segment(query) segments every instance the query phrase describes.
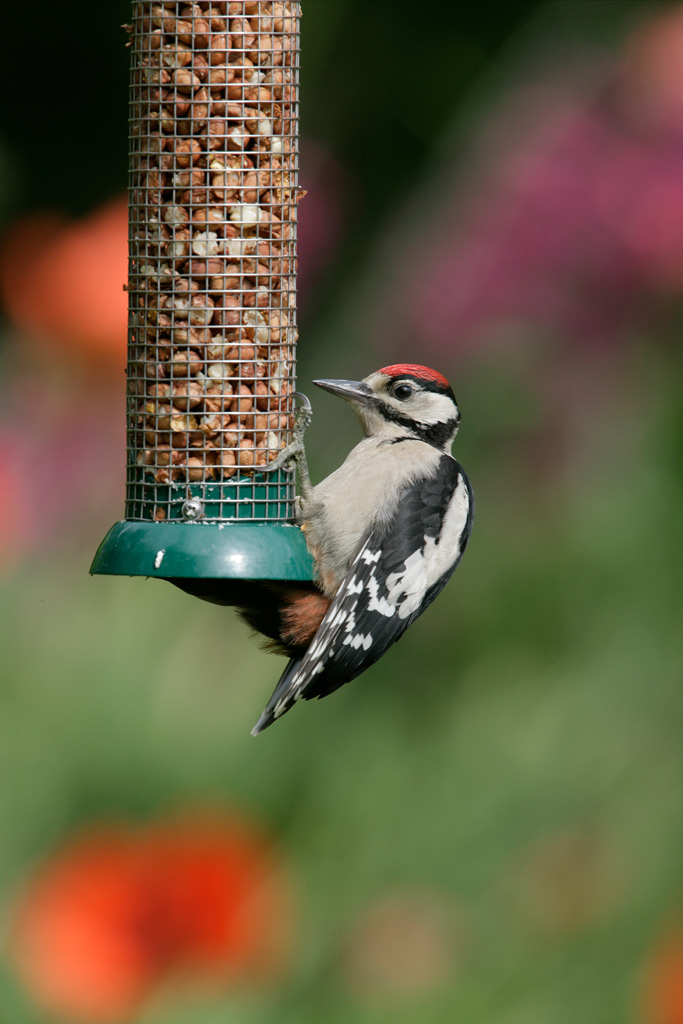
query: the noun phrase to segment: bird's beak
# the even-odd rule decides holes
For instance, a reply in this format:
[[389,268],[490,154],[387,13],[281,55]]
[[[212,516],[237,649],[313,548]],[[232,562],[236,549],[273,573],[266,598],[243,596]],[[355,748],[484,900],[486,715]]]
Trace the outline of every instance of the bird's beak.
[[359,402],[365,404],[375,397],[374,393],[370,387],[362,381],[342,380],[331,379],[329,380],[317,380],[313,381],[314,384],[333,394],[337,395],[349,401]]

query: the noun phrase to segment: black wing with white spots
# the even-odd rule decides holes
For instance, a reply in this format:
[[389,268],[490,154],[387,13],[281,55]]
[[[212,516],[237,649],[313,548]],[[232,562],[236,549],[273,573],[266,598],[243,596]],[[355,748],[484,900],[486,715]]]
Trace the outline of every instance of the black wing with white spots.
[[331,604],[308,650],[302,659],[289,663],[253,732],[260,732],[291,707],[298,698],[323,697],[357,676],[376,661],[437,596],[457,566],[470,535],[474,509],[471,487],[463,470],[452,457],[443,454],[436,473],[409,487],[400,497],[395,515],[389,524],[374,527],[364,539],[348,573]]

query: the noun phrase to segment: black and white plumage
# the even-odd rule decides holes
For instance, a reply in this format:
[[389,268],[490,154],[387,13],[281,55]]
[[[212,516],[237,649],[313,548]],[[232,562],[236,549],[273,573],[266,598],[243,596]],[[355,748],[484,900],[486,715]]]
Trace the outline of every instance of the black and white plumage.
[[437,596],[457,566],[469,538],[474,510],[473,494],[466,475],[449,451],[461,419],[453,393],[443,375],[422,366],[403,364],[384,368],[361,381],[315,381],[318,385],[349,400],[360,419],[366,435],[337,470],[313,488],[303,466],[299,519],[316,564],[321,603],[315,632],[292,656],[252,734],[256,735],[287,711],[296,700],[325,696],[357,676],[376,661]]

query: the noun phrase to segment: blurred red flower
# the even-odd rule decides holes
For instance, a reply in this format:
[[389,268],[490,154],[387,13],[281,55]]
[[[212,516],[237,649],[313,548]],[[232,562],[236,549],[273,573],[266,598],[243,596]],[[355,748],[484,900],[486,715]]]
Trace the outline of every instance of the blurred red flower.
[[30,993],[50,1012],[83,1021],[117,1021],[128,1018],[166,985],[224,984],[269,979],[283,967],[285,946],[291,923],[289,893],[282,866],[269,844],[253,826],[235,817],[183,818],[137,830],[123,825],[100,826],[74,838],[40,869],[28,883],[16,911],[11,932],[10,957]]
[[127,333],[127,297],[123,289],[127,274],[127,201],[117,197],[81,221],[72,225],[57,215],[33,214],[18,221],[3,238],[0,254],[0,296],[8,314],[19,328],[53,348],[95,361],[105,360],[124,367]]
[[646,984],[644,1018],[645,1024],[683,1024],[683,928],[670,934],[658,944],[651,958]]

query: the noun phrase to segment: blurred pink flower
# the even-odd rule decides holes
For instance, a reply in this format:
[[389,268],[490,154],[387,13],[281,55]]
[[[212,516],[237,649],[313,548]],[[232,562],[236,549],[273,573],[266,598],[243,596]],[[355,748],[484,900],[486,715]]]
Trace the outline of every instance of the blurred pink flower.
[[3,411],[0,428],[0,577],[29,556],[65,542],[94,545],[104,525],[111,519],[112,509],[123,505],[125,473],[125,392],[123,373],[114,387],[104,386],[99,377],[81,377],[77,374],[54,374],[60,368],[48,359],[19,364],[10,362],[0,388],[0,403]]
[[28,453],[23,445],[18,446],[13,432],[0,423],[0,577],[20,561],[24,554],[30,547],[37,528],[37,510],[33,508],[28,489],[28,475],[25,457]]
[[513,330],[534,328],[592,346],[609,346],[664,292],[681,294],[683,285],[683,8],[679,6],[638,27],[630,39],[618,64],[601,71],[597,88],[575,76],[568,83],[541,82],[514,95],[490,127],[474,185],[446,188],[438,211],[424,215],[421,228],[398,249],[390,293],[382,297],[380,334],[408,348],[418,339],[433,350],[467,349]]

